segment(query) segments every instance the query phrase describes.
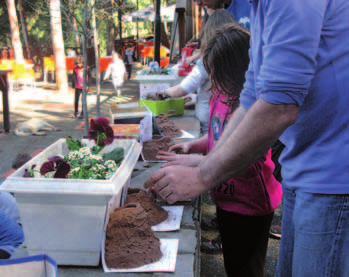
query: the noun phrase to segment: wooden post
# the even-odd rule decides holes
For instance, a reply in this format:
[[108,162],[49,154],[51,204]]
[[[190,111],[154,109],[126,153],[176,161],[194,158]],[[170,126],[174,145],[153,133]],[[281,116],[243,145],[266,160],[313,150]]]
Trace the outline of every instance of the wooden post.
[[161,32],[161,23],[160,10],[160,6],[161,0],[154,0],[156,1],[155,12],[155,23],[154,21],[155,29],[154,50],[154,61],[158,62],[159,66],[160,64],[160,50]]

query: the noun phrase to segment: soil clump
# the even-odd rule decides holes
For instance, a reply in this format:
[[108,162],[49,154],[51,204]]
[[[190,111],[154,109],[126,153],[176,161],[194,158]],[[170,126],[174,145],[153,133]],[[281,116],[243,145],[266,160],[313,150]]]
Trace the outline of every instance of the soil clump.
[[130,188],[129,190],[128,188],[128,195],[126,200],[126,204],[137,203],[139,203],[147,214],[148,216],[148,221],[151,226],[156,225],[164,221],[168,218],[168,212],[160,206],[152,196],[146,193],[146,191],[139,189],[134,189]]
[[106,232],[105,251],[105,260],[109,268],[134,268],[158,261],[163,256],[160,248],[160,241],[151,230],[151,226],[148,220],[148,215],[142,207],[140,203],[130,203],[114,210],[110,215],[109,221]]
[[159,151],[168,151],[169,148],[174,144],[173,140],[169,137],[165,136],[154,136],[152,140],[144,141],[143,144],[143,150],[142,148],[144,159],[147,161],[159,161],[156,157]]
[[160,132],[165,136],[171,137],[172,138],[176,137],[181,136],[182,133],[180,129],[171,121],[169,119],[165,114],[161,114],[156,117],[156,121]]

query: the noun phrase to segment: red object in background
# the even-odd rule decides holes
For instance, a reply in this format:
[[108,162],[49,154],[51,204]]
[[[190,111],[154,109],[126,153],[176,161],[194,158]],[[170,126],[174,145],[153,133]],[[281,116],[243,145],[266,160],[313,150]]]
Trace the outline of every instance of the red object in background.
[[143,58],[153,58],[154,56],[154,47],[146,46],[145,46],[143,50],[143,52],[141,56]]
[[147,46],[154,46],[154,42],[150,40],[143,43]]
[[181,55],[182,58],[185,54],[185,57],[187,57],[191,56],[194,50],[194,48],[190,47],[187,46],[187,47],[182,48]]
[[169,59],[168,58],[166,59],[160,59],[160,68],[166,68],[169,64]]
[[143,55],[141,54],[144,50],[144,44],[140,43],[138,43],[137,48],[138,56],[139,56]]
[[66,70],[73,70],[74,68],[74,63],[75,57],[66,57]]
[[182,64],[179,64],[178,71],[178,75],[181,76],[186,76],[191,72],[192,68],[192,66],[189,66],[185,63],[179,62]]
[[106,71],[108,67],[108,65],[112,62],[113,58],[111,57],[104,57],[99,59],[100,65],[100,72]]
[[186,76],[191,72],[192,68],[192,66],[189,66],[185,61],[186,58],[191,56],[193,54],[194,48],[190,47],[186,46],[188,47],[184,47],[181,52],[181,56],[182,58],[185,57],[184,62],[182,60],[178,62],[181,64],[179,64],[178,75],[181,76]]

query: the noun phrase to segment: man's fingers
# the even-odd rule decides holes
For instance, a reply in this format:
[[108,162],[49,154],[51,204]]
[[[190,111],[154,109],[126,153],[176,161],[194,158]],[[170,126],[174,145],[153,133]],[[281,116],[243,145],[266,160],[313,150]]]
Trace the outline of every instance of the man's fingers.
[[174,193],[170,194],[166,199],[167,203],[169,204],[173,204],[178,201],[178,198],[176,194]]
[[169,152],[177,152],[181,150],[183,148],[179,145],[174,145],[170,147],[168,151]]
[[179,165],[179,163],[175,161],[171,161],[166,163],[165,163],[160,167],[163,168],[171,166],[178,165]]
[[176,159],[176,157],[169,156],[157,155],[156,158],[157,160],[168,161],[168,162],[175,161]]
[[151,175],[145,182],[144,184],[144,188],[152,188],[156,182],[157,182],[166,175],[165,171],[164,171],[160,169],[152,174]]
[[168,197],[173,193],[169,186],[164,187],[161,191],[158,192],[158,193],[163,200],[167,200]]
[[160,151],[159,150],[158,155],[161,154],[159,155],[169,156],[173,156],[176,154],[174,153],[164,151]]

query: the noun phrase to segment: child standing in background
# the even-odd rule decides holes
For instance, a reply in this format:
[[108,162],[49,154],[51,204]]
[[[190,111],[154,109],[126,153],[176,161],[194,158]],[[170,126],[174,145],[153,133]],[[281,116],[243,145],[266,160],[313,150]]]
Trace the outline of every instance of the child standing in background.
[[[74,118],[76,118],[83,119],[84,115],[83,106],[82,100],[81,102],[81,112],[79,116],[78,118],[78,116],[80,95],[82,95],[83,89],[83,69],[84,71],[83,64],[83,59],[81,55],[80,55],[75,58],[74,63],[75,66],[73,70],[73,87],[75,87],[75,91],[74,110]],[[88,81],[88,71],[87,73],[87,83]],[[87,70],[89,70],[89,67],[87,67]]]
[[133,64],[135,60],[136,60],[135,55],[134,47],[132,46],[128,46],[125,51],[124,56],[124,61],[126,66],[126,70],[128,74],[128,80],[130,80],[132,74]]
[[113,54],[113,61],[109,64],[104,77],[104,80],[108,79],[111,74],[112,78],[112,82],[117,96],[121,96],[121,92],[120,87],[123,85],[124,81],[124,76],[126,71],[124,63],[119,57],[118,53],[116,52],[114,53]]

